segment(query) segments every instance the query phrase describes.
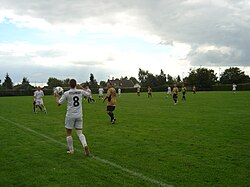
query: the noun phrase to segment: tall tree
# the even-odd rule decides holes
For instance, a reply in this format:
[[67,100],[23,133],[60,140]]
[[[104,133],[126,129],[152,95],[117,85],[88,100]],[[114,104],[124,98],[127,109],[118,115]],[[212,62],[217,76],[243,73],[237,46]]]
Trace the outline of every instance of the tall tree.
[[199,68],[195,70],[192,70],[190,69],[189,75],[186,80],[188,81],[186,82],[192,85],[196,85],[199,88],[210,88],[217,80],[216,73],[215,75],[214,70],[210,69],[211,70],[204,68]]
[[181,82],[181,79],[179,74],[176,79],[177,82]]
[[5,89],[12,89],[13,88],[13,84],[12,79],[9,77],[8,72],[5,77],[5,79],[2,86],[4,90]]
[[159,85],[160,86],[164,86],[166,83],[166,75],[162,69],[161,69],[160,73],[161,74],[156,76],[158,86]]
[[147,86],[146,83],[146,81],[148,77],[149,72],[147,71],[145,71],[139,68],[138,78],[142,85],[143,86]]
[[29,85],[30,82],[29,81],[26,77],[23,77],[22,84],[23,85]]
[[167,78],[167,84],[171,85],[175,82],[174,81],[172,76],[168,74],[166,80]]
[[90,82],[94,82],[95,81],[94,76],[91,72],[90,77]]
[[220,81],[223,84],[230,84],[234,83],[238,84],[239,83],[243,83],[250,82],[250,78],[247,74],[246,76],[243,70],[242,72],[238,67],[229,67],[231,68],[227,69],[221,74]]
[[98,86],[98,84],[94,77],[94,76],[91,72],[90,77],[90,81],[89,85],[93,90],[93,88],[97,88]]
[[47,83],[48,87],[49,88],[53,88],[59,86],[63,86],[63,82],[62,81],[57,79],[58,78],[50,77],[49,78]]
[[62,81],[62,87],[68,87],[69,86],[70,78],[66,78],[66,79]]

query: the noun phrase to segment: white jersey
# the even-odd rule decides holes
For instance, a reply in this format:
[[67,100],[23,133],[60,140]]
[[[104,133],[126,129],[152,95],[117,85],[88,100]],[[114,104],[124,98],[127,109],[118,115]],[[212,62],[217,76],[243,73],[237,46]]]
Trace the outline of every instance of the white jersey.
[[102,96],[104,92],[104,89],[103,88],[99,88],[98,91],[100,96]]
[[37,90],[34,92],[34,96],[36,100],[41,100],[43,98],[44,94],[45,93],[41,90]]
[[59,104],[61,104],[65,101],[67,100],[67,111],[66,116],[69,117],[82,117],[82,96],[86,96],[89,97],[90,95],[90,93],[86,91],[79,89],[71,89],[67,91],[66,90],[62,96],[59,101]]
[[171,87],[168,87],[168,92],[166,93],[171,94]]
[[233,91],[236,91],[237,86],[238,85],[234,84],[233,84],[232,88],[233,86]]

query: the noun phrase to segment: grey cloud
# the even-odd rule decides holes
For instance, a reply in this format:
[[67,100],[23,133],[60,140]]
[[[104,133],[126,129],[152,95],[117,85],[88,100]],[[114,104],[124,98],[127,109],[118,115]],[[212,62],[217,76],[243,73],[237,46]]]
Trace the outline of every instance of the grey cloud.
[[[190,45],[192,49],[188,57],[192,65],[210,65],[215,66],[220,65],[241,65],[250,66],[250,54],[248,51],[250,47],[250,13],[250,6],[249,1],[243,0],[205,1],[200,1],[174,0],[159,0],[155,1],[149,0],[128,0],[124,1],[110,0],[103,1],[95,0],[90,1],[84,0],[73,0],[75,1],[61,0],[44,1],[36,0],[31,1],[29,0],[18,1],[14,0],[0,0],[1,8],[7,8],[14,9],[18,14],[23,15],[29,14],[34,17],[42,18],[53,24],[65,22],[70,23],[80,23],[84,24],[85,19],[90,18],[94,18],[99,20],[104,23],[113,24],[117,23],[115,16],[116,13],[124,12],[134,16],[138,19],[137,28],[152,34],[160,36],[162,40],[161,44],[165,45],[169,45],[174,41],[186,43]],[[206,45],[221,47],[230,47],[233,51],[229,54],[223,54],[217,51],[209,51],[206,53],[200,53],[196,52],[197,46]]]

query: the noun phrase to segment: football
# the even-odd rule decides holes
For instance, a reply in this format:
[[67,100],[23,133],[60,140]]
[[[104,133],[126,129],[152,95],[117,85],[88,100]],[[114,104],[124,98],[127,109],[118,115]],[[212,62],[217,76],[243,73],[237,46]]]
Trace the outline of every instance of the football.
[[54,95],[60,95],[61,96],[64,92],[63,88],[59,86],[57,87],[55,87],[54,90]]

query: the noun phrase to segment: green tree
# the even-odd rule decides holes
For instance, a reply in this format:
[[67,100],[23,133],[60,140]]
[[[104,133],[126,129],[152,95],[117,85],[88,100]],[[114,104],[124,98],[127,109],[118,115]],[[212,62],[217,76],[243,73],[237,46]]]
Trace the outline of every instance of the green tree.
[[9,77],[8,72],[5,77],[5,79],[2,85],[3,89],[12,89],[13,88],[13,84],[12,79]]
[[58,79],[53,77],[49,77],[48,82],[47,81],[48,88],[52,88],[51,89],[58,86],[63,86],[63,81],[59,80]]
[[250,78],[247,74],[246,76],[243,70],[242,72],[238,67],[229,67],[231,68],[227,69],[221,74],[220,81],[223,84],[228,84],[237,83],[235,84],[241,83],[245,83],[250,82]]
[[98,84],[94,77],[94,76],[91,72],[90,76],[90,80],[89,85],[93,90],[93,88],[97,88],[98,86]]
[[192,70],[190,69],[189,75],[186,80],[187,80],[187,83],[192,85],[196,85],[196,87],[201,88],[211,88],[211,86],[215,84],[217,80],[216,73],[215,75],[214,70],[210,69],[211,70],[204,68],[199,68],[195,70]]
[[107,83],[104,81],[100,81],[100,86],[104,88],[105,87],[107,86]]
[[178,83],[181,82],[181,79],[179,75],[178,75],[176,79],[176,80]]
[[160,75],[156,75],[157,82],[158,86],[164,86],[166,83],[166,75],[162,69],[161,68]]
[[22,83],[17,85],[13,87],[13,90],[29,90],[30,92],[30,94],[33,89],[32,85],[31,87],[29,80],[27,79],[29,78],[23,77]]
[[139,68],[138,78],[142,86],[147,86],[146,82],[148,77],[149,72],[147,71],[145,71]]
[[22,85],[29,85],[30,82],[29,81],[25,76],[22,81]]
[[168,85],[172,85],[174,82],[174,80],[172,76],[168,74],[166,78],[167,79],[167,83]]

